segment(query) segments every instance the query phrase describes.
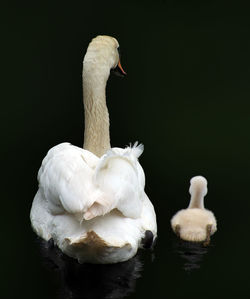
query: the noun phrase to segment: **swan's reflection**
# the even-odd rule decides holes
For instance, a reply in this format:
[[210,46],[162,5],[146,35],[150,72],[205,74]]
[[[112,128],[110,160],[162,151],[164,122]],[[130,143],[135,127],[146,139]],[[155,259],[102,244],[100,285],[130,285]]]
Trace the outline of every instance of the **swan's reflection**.
[[49,268],[53,270],[56,274],[61,276],[62,284],[62,289],[60,293],[60,298],[70,298],[75,299],[86,298],[90,299],[123,298],[135,290],[136,279],[140,277],[140,273],[142,270],[142,264],[138,256],[138,255],[126,262],[116,264],[106,265],[80,264],[76,261],[63,254],[59,249],[49,242],[39,240],[40,247],[44,258]]
[[207,252],[208,252],[209,248],[209,246],[205,247],[202,242],[196,242],[198,243],[184,241],[180,239],[176,239],[173,244],[174,248],[174,251],[184,260],[183,267],[185,271],[190,272],[192,271],[200,268],[204,257]]

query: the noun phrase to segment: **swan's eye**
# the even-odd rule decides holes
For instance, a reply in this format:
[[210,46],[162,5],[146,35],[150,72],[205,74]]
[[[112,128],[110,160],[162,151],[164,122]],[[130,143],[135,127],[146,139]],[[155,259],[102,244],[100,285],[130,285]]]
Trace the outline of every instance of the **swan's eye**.
[[121,55],[119,46],[117,49],[117,50],[119,54],[119,57]]

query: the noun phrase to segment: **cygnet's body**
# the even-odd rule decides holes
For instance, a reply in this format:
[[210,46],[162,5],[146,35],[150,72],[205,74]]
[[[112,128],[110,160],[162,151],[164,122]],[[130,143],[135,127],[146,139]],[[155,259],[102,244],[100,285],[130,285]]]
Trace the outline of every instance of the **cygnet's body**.
[[212,212],[204,208],[204,197],[207,193],[207,181],[204,177],[200,176],[196,176],[191,179],[190,183],[191,185],[189,191],[191,195],[190,203],[187,209],[180,210],[175,214],[171,220],[171,225],[174,232],[182,239],[188,241],[198,242],[205,241],[206,244],[208,244],[210,240],[210,236],[217,230],[216,224],[216,220]]

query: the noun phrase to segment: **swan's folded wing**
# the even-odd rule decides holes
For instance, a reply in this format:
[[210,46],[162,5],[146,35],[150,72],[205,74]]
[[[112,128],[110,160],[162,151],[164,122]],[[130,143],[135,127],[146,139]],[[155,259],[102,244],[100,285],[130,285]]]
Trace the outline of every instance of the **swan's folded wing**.
[[137,158],[142,151],[141,147],[133,147],[135,148],[119,149],[114,149],[107,152],[101,159],[96,170],[93,182],[100,191],[100,196],[88,210],[84,215],[85,219],[90,219],[100,215],[103,215],[116,208],[122,212],[126,217],[135,218],[140,217],[142,209],[142,203],[144,191],[144,173],[137,160]]
[[57,214],[65,212],[76,214],[77,213],[82,213],[93,203],[94,199],[91,195],[93,193],[91,189],[92,187],[92,179],[94,172],[95,165],[99,159],[91,153],[66,143],[62,143],[52,148],[44,159],[38,175],[39,186],[44,195],[44,197],[48,202],[48,207],[52,213]]

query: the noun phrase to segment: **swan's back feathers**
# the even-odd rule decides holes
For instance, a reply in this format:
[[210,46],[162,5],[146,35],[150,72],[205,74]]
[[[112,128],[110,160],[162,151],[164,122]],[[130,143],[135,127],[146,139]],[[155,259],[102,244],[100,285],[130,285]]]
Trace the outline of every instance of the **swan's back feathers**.
[[130,149],[131,154],[135,156],[138,159],[140,157],[144,150],[144,145],[142,144],[138,144],[138,142],[135,142],[133,146],[131,144],[130,147],[128,147],[125,149],[129,151]]
[[116,148],[111,149],[100,159],[90,152],[74,146],[68,143],[62,143],[52,148],[43,160],[38,176],[40,191],[47,202],[49,211],[53,214],[61,214],[65,212],[73,214],[81,220],[83,219],[88,220],[98,216],[104,215],[115,208],[119,210],[127,217],[136,218],[140,217],[142,208],[142,202],[144,194],[145,177],[142,169],[137,160],[143,150],[143,145],[135,145],[124,149]]
[[[94,170],[90,166],[95,161],[95,155],[87,151],[83,150],[68,143],[63,143],[52,148],[48,153],[43,161],[38,174],[39,187],[45,198],[48,202],[48,207],[52,214],[59,214],[65,211],[73,214],[80,213],[88,208],[87,207],[93,203],[95,192],[90,197],[91,191],[91,179]],[[86,159],[91,161],[89,166],[85,161]],[[96,162],[99,160],[96,156]]]
[[136,146],[125,148],[127,149],[114,148],[110,150],[100,159],[94,177],[94,184],[103,192],[103,196],[98,199],[89,209],[85,215],[84,214],[85,219],[90,219],[99,215],[103,215],[115,208],[122,212],[125,217],[136,218],[140,217],[142,208],[142,201],[144,194],[144,189],[145,179],[143,171],[136,158],[142,153],[142,146]]

